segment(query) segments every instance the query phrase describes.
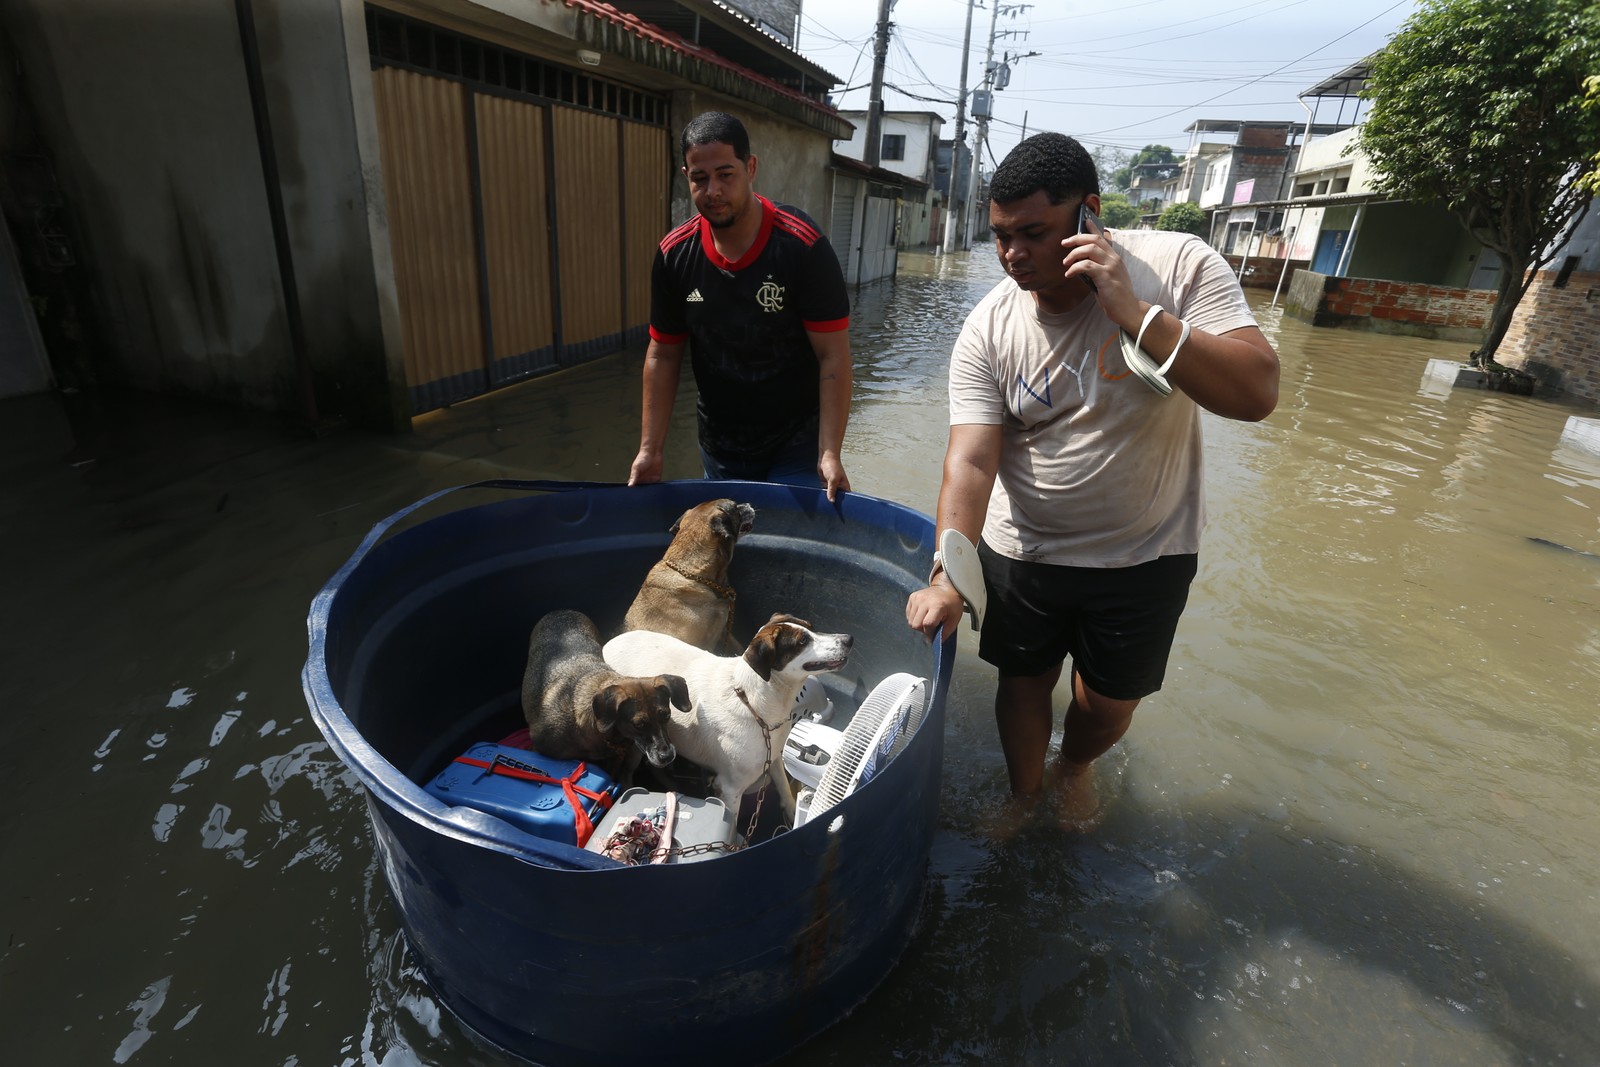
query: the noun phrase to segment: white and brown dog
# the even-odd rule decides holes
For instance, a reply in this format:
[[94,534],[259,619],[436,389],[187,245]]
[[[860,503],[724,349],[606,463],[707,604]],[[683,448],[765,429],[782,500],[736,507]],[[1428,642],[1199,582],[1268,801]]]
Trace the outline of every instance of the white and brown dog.
[[662,559],[651,568],[624,619],[624,631],[644,630],[671,635],[699,648],[725,655],[737,654],[741,646],[731,631],[736,595],[728,583],[729,565],[738,540],[752,529],[755,513],[750,505],[724,498],[708,501],[686,511],[670,528],[673,538]]
[[631,784],[633,772],[646,757],[654,766],[665,767],[677,757],[668,733],[674,705],[686,713],[691,705],[684,679],[668,674],[629,678],[611,668],[602,657],[598,630],[588,616],[573,610],[555,610],[541,617],[532,630],[521,695],[532,750],[555,759],[586,760],[601,767],[623,786]]
[[796,814],[795,799],[783,767],[782,750],[793,724],[797,694],[808,676],[838,670],[846,663],[854,639],[848,634],[816,634],[805,621],[777,613],[760,628],[741,656],[717,656],[668,635],[640,630],[624,633],[604,644],[603,657],[616,670],[624,674],[659,673],[683,677],[693,706],[688,714],[674,713],[668,733],[679,753],[714,774],[716,792],[732,812],[738,810],[741,797],[769,779],[791,826]]

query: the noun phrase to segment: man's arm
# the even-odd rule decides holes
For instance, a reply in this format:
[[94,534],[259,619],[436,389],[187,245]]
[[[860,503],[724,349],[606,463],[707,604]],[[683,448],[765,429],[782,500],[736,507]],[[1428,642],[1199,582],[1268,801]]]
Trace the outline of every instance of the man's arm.
[[644,361],[640,448],[631,466],[627,485],[631,486],[661,481],[665,442],[678,389],[684,343],[668,344],[652,339],[648,343]]
[[838,491],[850,491],[851,486],[842,462],[842,446],[852,398],[853,372],[848,329],[822,332],[807,330],[808,340],[819,362],[819,404],[818,471],[831,503],[836,500]]
[[[1225,417],[1245,421],[1260,421],[1272,413],[1278,400],[1279,364],[1276,352],[1257,326],[1248,326],[1219,335],[1193,329],[1165,377],[1205,409]],[[1084,276],[1095,284],[1094,297],[1114,323],[1134,338],[1151,304],[1135,295],[1125,262],[1117,251],[1113,232],[1096,235],[1078,235],[1064,240],[1068,276]],[[1159,365],[1165,363],[1179,343],[1183,325],[1171,309],[1164,309],[1146,328],[1140,348]],[[1230,277],[1225,284],[1237,285]]]
[[[1279,364],[1276,352],[1257,326],[1248,326],[1216,336],[1194,328],[1165,377],[1176,387],[1181,389],[1203,408],[1220,416],[1245,421],[1260,421],[1272,413],[1278,400]],[[1182,328],[1179,318],[1164,309],[1147,328],[1141,348],[1154,360],[1163,364],[1181,338]],[[1138,327],[1150,305],[1141,301],[1131,329],[1124,325],[1130,336],[1137,336]]]
[[[980,538],[1001,455],[1002,430],[999,425],[961,424],[950,427],[937,510],[937,532],[955,528],[975,544]],[[935,575],[927,588],[912,593],[908,599],[906,614],[908,624],[931,638],[953,631],[960,621],[965,604],[943,572]]]

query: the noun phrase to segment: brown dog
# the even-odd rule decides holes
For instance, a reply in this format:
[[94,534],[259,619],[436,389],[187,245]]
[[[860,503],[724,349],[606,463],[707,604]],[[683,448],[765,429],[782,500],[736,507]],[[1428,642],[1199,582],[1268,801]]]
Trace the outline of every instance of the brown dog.
[[662,559],[652,567],[624,619],[623,631],[644,630],[670,635],[697,647],[720,654],[737,654],[743,647],[732,635],[735,593],[727,584],[729,564],[737,541],[753,527],[754,508],[727,498],[704,502],[684,513],[670,529],[674,537]]
[[624,786],[631,784],[633,771],[646,756],[657,767],[670,765],[677,755],[666,731],[674,706],[686,713],[690,707],[686,684],[680,676],[624,677],[603,662],[598,630],[590,619],[578,611],[558,610],[544,615],[532,629],[521,697],[532,749],[550,758],[588,761],[600,767]]

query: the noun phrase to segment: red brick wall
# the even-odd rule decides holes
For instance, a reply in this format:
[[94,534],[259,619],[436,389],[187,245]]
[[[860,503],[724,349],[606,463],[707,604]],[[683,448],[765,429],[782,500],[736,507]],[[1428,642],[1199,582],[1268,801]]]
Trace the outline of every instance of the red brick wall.
[[1324,307],[1332,315],[1369,318],[1441,327],[1486,329],[1494,302],[1494,294],[1488,291],[1456,289],[1431,285],[1356,278],[1344,278],[1325,296]]
[[1574,396],[1600,402],[1600,272],[1573,272],[1564,288],[1555,288],[1556,271],[1540,271],[1520,303],[1495,358],[1498,362],[1530,372],[1546,384]]
[[1331,277],[1308,271],[1298,271],[1293,297],[1287,305],[1289,312],[1317,326],[1330,326],[1476,343],[1482,340],[1494,301],[1494,292],[1362,278]]

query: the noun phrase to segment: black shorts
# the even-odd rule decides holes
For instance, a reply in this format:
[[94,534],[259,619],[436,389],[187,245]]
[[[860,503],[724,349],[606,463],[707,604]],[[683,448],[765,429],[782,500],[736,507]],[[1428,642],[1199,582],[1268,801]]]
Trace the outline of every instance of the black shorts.
[[988,593],[988,606],[980,636],[979,656],[1007,676],[1034,676],[1046,673],[1069,657],[1089,688],[1112,699],[1136,700],[1160,690],[1172,642],[1197,568],[1196,554],[1165,556],[1143,564],[1121,568],[1075,567],[1009,559],[980,543],[979,552]]

